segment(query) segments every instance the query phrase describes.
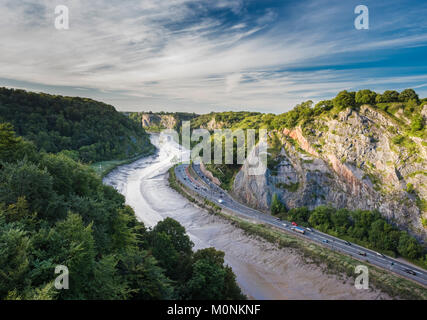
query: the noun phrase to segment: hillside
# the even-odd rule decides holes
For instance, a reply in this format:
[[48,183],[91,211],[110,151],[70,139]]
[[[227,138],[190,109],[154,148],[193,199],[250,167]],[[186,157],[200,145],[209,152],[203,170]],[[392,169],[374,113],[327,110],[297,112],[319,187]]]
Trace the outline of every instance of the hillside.
[[[33,143],[16,136],[10,123],[0,123],[0,300],[90,300],[141,299],[145,300],[162,299],[244,299],[231,268],[224,264],[224,253],[211,247],[193,252],[193,245],[184,228],[175,220],[168,218],[149,229],[136,219],[133,209],[125,204],[125,198],[112,187],[104,185],[99,177],[86,165],[75,161],[64,154],[51,154],[38,151]],[[65,266],[69,272],[69,284],[67,290],[56,289],[55,280],[60,275],[54,273],[58,266]]]
[[[192,127],[212,130],[218,128],[244,129],[251,128],[268,128],[269,150],[268,167],[264,175],[252,176],[248,174],[247,165],[205,165],[220,180],[222,186],[243,202],[269,213],[273,206],[279,204],[281,211],[304,207],[310,210],[323,206],[340,209],[378,211],[388,223],[408,232],[424,244],[427,239],[427,133],[425,126],[427,115],[427,100],[420,97],[411,89],[400,92],[390,91],[380,94],[367,90],[356,92],[341,92],[334,99],[320,102],[315,107],[311,101],[302,103],[289,112],[278,115],[238,112],[215,113],[201,116],[192,120]],[[361,234],[359,240],[369,242],[369,234]],[[388,248],[396,249],[397,244]]]
[[85,162],[93,162],[105,160],[130,158],[140,154],[150,154],[154,149],[150,142],[145,130],[122,114],[116,111],[113,106],[85,98],[56,96],[42,93],[35,93],[12,89],[0,88],[0,122],[8,122],[13,125],[17,134],[33,142],[39,150],[55,153],[66,150],[67,154],[75,159],[79,159]]

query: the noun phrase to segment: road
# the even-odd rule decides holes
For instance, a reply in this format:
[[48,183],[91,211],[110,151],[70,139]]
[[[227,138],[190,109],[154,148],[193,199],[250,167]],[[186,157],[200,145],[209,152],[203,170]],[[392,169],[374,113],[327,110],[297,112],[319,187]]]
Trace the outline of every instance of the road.
[[[199,165],[193,163],[192,168],[196,175],[193,176],[189,174],[189,164],[182,164],[175,167],[175,172],[177,179],[189,189],[219,206],[230,211],[243,218],[255,220],[262,223],[273,226],[286,232],[295,234],[294,226],[290,222],[281,220],[244,205],[234,199],[225,191],[215,184],[207,177],[202,172]],[[326,234],[314,229],[303,228],[305,233],[299,235],[307,239],[333,250],[347,254],[360,260],[363,260],[377,266],[395,273],[399,275],[417,282],[425,286],[427,285],[427,272],[392,258],[363,247]]]

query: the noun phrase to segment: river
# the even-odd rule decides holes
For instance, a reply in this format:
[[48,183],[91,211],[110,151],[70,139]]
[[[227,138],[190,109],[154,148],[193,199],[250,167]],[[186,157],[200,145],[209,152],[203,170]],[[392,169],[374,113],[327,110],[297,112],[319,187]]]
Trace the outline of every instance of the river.
[[104,183],[112,186],[125,196],[127,204],[133,208],[138,219],[148,227],[167,217],[177,220],[186,228],[188,234],[195,245],[194,250],[211,247],[225,252],[225,263],[231,266],[236,275],[236,279],[243,292],[252,299],[388,299],[387,295],[370,290],[357,290],[351,280],[336,276],[324,274],[318,266],[303,263],[297,252],[289,248],[279,249],[267,242],[247,235],[241,230],[233,226],[226,220],[209,214],[204,210],[194,205],[168,186],[168,170],[180,156],[183,152],[180,146],[174,142],[170,141],[160,144],[158,135],[153,134],[150,139],[154,145],[160,148],[156,155],[138,160],[130,164],[119,167],[104,178]]

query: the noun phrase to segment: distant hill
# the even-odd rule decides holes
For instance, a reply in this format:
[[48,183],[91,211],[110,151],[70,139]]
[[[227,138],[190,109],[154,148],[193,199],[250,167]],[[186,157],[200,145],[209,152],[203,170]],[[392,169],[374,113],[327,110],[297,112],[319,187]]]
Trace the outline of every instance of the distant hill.
[[151,153],[154,149],[144,129],[124,115],[115,110],[113,106],[86,98],[61,96],[29,92],[22,90],[0,88],[0,122],[10,122],[14,127],[17,134],[33,142],[39,150],[55,153],[69,149],[68,154],[85,162],[93,162],[105,160],[130,158],[139,154]]

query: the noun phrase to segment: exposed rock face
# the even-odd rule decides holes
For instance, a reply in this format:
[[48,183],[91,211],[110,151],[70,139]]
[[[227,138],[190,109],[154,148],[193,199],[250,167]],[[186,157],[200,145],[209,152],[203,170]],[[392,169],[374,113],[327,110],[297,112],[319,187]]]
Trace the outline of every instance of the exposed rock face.
[[285,128],[283,131],[283,134],[289,136],[298,142],[302,148],[303,149],[307,152],[317,157],[319,156],[318,152],[313,148],[312,148],[310,144],[305,137],[304,137],[300,127],[296,127],[298,128],[291,130]]
[[142,114],[142,126],[145,128],[149,128],[154,126],[163,129],[172,129],[176,127],[177,122],[174,116],[172,115],[164,115],[152,114],[148,113],[146,114]]
[[[273,172],[268,168],[263,175],[255,176],[248,175],[246,163],[236,176],[233,187],[233,192],[236,197],[249,204],[262,210],[269,211],[271,199],[275,193],[288,208],[305,206],[312,209],[320,205],[330,205],[337,208],[372,210],[377,209],[391,222],[422,240],[427,240],[427,230],[423,227],[421,218],[424,214],[417,203],[417,198],[427,200],[426,153],[425,141],[419,138],[412,139],[416,146],[417,152],[410,152],[401,146],[393,144],[390,139],[401,132],[392,120],[369,106],[362,106],[359,111],[348,109],[343,111],[334,119],[320,119],[308,130],[297,128],[276,133],[283,143],[283,148],[280,154],[280,161]],[[416,190],[416,195],[406,191],[408,184],[412,184]],[[297,146],[290,143],[289,137],[297,142]]]
[[221,183],[218,178],[214,177],[212,173],[206,169],[206,168],[203,162],[200,162],[200,168],[204,175],[209,178],[212,182],[219,186]]
[[202,126],[202,128],[206,129],[211,131],[216,129],[220,129],[224,128],[225,124],[224,123],[220,121],[216,121],[215,117],[213,117],[207,124],[206,126]]

